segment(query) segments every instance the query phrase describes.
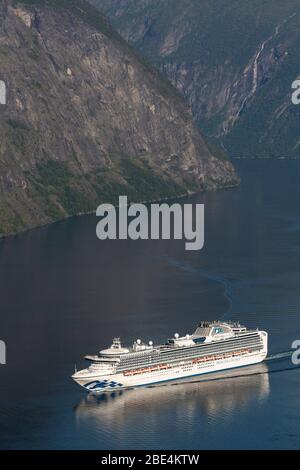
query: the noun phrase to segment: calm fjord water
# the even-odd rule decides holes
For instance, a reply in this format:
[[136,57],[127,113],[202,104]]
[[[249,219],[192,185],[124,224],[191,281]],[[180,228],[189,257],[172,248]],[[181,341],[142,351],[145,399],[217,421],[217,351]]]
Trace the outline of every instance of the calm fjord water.
[[196,448],[201,449],[226,448],[300,448],[300,369],[291,370],[289,359],[271,362],[253,369],[250,374],[238,378],[232,370],[226,379],[135,390],[104,398],[89,396],[70,379],[76,361],[77,367],[83,367],[82,356],[109,345],[113,336],[119,336],[128,342],[140,337],[146,340],[162,341],[176,332],[183,334],[191,332],[200,319],[225,319],[239,320],[249,326],[265,329],[270,332],[270,354],[290,350],[292,341],[300,337],[300,161],[251,161],[236,162],[243,181],[239,188],[196,196],[194,202],[205,202],[205,248],[199,252],[185,252],[184,242],[154,241],[141,242],[121,241],[100,242],[95,235],[96,220],[94,216],[76,218],[0,241],[0,338],[7,342],[7,366],[0,366],[0,447],[4,449],[76,449]]

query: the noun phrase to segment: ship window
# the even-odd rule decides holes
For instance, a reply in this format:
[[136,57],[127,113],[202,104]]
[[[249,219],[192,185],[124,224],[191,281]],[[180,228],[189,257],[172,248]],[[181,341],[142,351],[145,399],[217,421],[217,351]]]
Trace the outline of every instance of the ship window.
[[196,343],[203,343],[206,339],[206,337],[197,337],[199,338],[194,338],[193,342],[194,340],[194,343],[198,344]]
[[213,332],[213,334],[217,334],[224,333],[224,329],[221,327],[214,327]]

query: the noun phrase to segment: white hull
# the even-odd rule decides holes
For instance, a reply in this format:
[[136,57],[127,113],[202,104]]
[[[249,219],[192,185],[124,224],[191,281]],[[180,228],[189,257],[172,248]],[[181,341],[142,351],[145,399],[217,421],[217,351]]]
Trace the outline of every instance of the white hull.
[[109,392],[142,386],[149,386],[162,384],[168,381],[172,381],[180,379],[189,379],[193,377],[220,371],[252,365],[262,362],[266,358],[267,352],[267,343],[265,339],[265,348],[257,352],[255,352],[203,362],[185,361],[179,364],[166,367],[148,372],[143,372],[137,371],[133,374],[123,373],[104,375],[99,375],[96,371],[92,372],[87,369],[81,371],[80,376],[74,374],[73,379],[80,385],[84,387],[87,391],[101,393]]

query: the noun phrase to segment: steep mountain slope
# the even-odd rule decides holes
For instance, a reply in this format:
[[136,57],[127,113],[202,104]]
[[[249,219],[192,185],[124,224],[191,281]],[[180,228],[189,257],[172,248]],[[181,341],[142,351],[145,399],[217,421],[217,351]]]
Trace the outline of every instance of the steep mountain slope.
[[136,56],[131,49],[92,6],[81,0],[22,1],[4,0],[0,4],[0,79],[6,82],[8,93],[8,104],[0,108],[0,234],[7,234],[53,221],[70,215],[95,209],[100,202],[115,202],[119,194],[127,194],[131,200],[153,199],[180,194],[189,190],[212,189],[235,184],[237,179],[231,164],[213,157],[192,121],[191,112],[176,90]]
[[105,12],[126,39],[140,49],[147,58],[158,66],[189,101],[198,124],[207,135],[219,139],[233,156],[300,156],[300,108],[291,103],[291,84],[300,74],[299,58],[300,24],[300,1],[294,0],[160,0],[89,0]]

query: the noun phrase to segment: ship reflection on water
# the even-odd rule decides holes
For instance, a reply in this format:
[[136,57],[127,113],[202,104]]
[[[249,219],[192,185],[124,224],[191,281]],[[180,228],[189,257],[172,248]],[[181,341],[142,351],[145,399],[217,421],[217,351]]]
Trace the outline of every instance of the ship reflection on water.
[[259,402],[267,398],[270,391],[268,368],[265,363],[257,365],[210,375],[210,378],[195,379],[184,383],[177,381],[172,384],[144,388],[140,388],[104,395],[88,394],[75,409],[77,423],[81,425],[87,422],[91,427],[91,420],[94,427],[110,429],[114,432],[123,430],[128,423],[136,418],[141,419],[141,415],[153,427],[156,421],[160,427],[162,413],[172,413],[174,420],[173,425],[176,426],[176,421],[190,425],[202,415],[214,421],[221,416],[222,420],[237,410],[242,412],[254,401]]

